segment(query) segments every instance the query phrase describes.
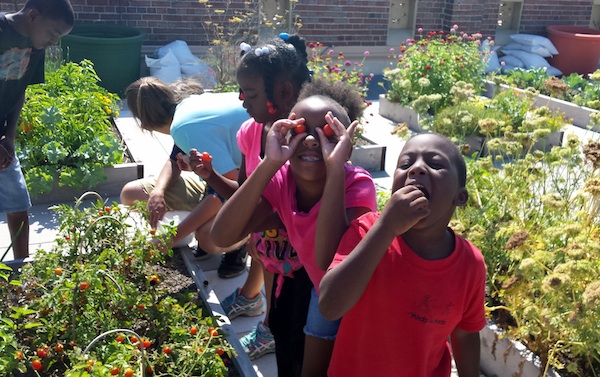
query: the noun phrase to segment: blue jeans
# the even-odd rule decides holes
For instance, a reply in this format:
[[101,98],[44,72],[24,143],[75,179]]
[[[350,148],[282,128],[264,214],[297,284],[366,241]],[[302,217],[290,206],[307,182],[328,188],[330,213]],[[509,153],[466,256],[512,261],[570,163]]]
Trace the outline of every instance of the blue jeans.
[[311,291],[311,297],[308,312],[306,324],[304,328],[304,333],[307,335],[326,340],[335,340],[341,319],[331,321],[324,318],[318,307],[318,299],[314,286]]
[[16,157],[12,164],[5,169],[0,170],[0,213],[6,212],[8,213],[23,212],[28,210],[31,206],[30,196],[26,186],[25,180],[20,165],[19,161]]

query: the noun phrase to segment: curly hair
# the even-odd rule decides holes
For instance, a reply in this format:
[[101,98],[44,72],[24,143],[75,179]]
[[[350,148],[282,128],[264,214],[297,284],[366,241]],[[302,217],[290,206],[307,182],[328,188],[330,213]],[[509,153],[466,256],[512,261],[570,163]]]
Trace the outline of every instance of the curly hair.
[[42,17],[49,19],[61,21],[69,26],[73,26],[75,18],[74,11],[69,0],[27,0],[23,8],[24,10],[33,9],[37,10]]
[[261,77],[264,83],[266,96],[269,101],[273,101],[273,87],[276,80],[290,80],[296,87],[299,90],[305,82],[310,81],[311,75],[307,65],[308,59],[305,40],[297,35],[289,36],[285,33],[284,35],[270,40],[266,43],[254,49],[248,49],[248,51],[242,51],[242,57],[237,69],[237,75],[251,77]]
[[360,93],[355,88],[348,84],[340,81],[332,81],[322,77],[316,77],[310,82],[304,84],[299,94],[298,101],[311,96],[318,95],[331,98],[345,109],[351,121],[357,120],[361,118],[365,109],[365,103]]

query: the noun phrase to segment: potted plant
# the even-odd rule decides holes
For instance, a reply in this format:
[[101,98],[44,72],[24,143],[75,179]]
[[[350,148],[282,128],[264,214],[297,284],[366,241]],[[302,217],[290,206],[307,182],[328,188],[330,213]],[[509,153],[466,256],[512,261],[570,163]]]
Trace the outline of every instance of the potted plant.
[[80,63],[64,63],[54,70],[46,70],[46,83],[29,86],[26,93],[26,100],[19,122],[18,131],[15,142],[30,194],[34,198],[60,188],[74,188],[65,199],[71,199],[79,195],[87,189],[94,188],[107,179],[106,167],[117,166],[128,169],[125,180],[137,179],[139,175],[137,163],[122,167],[124,151],[115,133],[113,118],[119,115],[119,98],[98,85],[99,80],[90,61],[85,60]]
[[[0,289],[3,299],[0,305],[0,333],[3,339],[0,356],[0,375],[70,376],[208,375],[226,375],[236,354],[225,334],[203,302],[199,301],[191,277],[186,274],[177,254],[165,255],[149,239],[155,235],[144,219],[131,211],[144,211],[144,206],[125,209],[114,203],[108,204],[100,200],[83,209],[78,208],[81,200],[73,207],[65,204],[54,207],[60,219],[60,230],[52,250],[38,250],[32,262],[24,265],[18,274],[0,263]],[[170,237],[174,231],[171,226],[164,237]]]

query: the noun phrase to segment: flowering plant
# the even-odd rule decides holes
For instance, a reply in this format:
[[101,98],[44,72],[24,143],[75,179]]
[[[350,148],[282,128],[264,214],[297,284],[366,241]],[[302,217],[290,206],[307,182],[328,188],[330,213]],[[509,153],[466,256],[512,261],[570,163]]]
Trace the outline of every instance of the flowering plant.
[[597,325],[600,318],[600,240],[598,215],[600,207],[600,143],[591,141],[585,144],[571,133],[564,146],[556,147],[546,153],[539,151],[527,154],[523,158],[500,164],[491,156],[469,161],[467,188],[470,194],[467,206],[458,210],[451,224],[452,228],[478,246],[485,258],[488,269],[488,313],[506,331],[506,335],[525,344],[529,350],[540,356],[546,377],[549,366],[564,376],[594,376],[600,367],[600,331]]
[[481,90],[485,66],[485,53],[479,50],[482,38],[481,34],[468,35],[462,32],[458,32],[458,26],[454,24],[449,33],[431,31],[424,36],[422,28],[417,29],[421,39],[417,40],[409,39],[401,44],[398,51],[390,48],[390,55],[395,61],[395,68],[385,68],[384,76],[390,84],[387,93],[388,100],[410,107],[421,114],[428,113],[433,114],[437,110],[445,107],[451,103],[450,89],[456,82],[461,81],[473,85],[478,94]]

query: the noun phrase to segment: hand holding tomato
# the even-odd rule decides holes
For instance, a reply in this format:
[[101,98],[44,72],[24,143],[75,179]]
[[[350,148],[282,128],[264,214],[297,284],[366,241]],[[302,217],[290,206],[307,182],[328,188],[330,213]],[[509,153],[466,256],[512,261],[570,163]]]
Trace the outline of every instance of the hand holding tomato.
[[[293,112],[288,119],[280,119],[273,124],[267,135],[265,150],[265,159],[270,160],[282,165],[293,155],[294,151],[300,142],[304,139],[306,128],[304,118],[295,119],[297,118]],[[296,130],[301,131],[305,131],[301,133],[291,132],[292,136],[290,139],[290,130]]]
[[337,166],[344,163],[349,159],[352,148],[352,141],[351,139],[358,122],[354,121],[346,128],[342,122],[330,111],[325,115],[325,119],[326,124],[321,128],[317,128],[317,132],[319,136],[322,152],[326,165],[331,166]]
[[197,175],[206,180],[210,177],[213,172],[212,163],[212,156],[208,152],[204,152],[200,153],[197,149],[191,149],[189,153],[189,163],[191,168]]

